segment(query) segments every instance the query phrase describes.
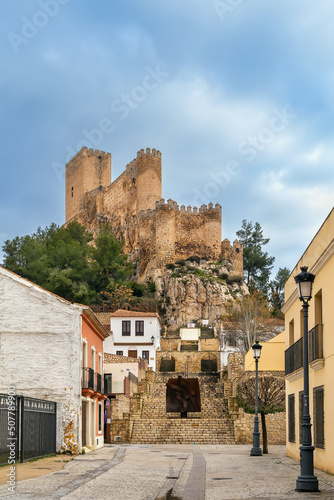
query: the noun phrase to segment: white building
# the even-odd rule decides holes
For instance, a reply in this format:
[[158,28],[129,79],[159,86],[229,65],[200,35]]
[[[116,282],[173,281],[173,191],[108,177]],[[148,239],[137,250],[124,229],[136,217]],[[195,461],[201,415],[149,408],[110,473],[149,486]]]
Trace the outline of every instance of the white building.
[[112,337],[107,338],[104,344],[104,351],[107,353],[121,355],[133,358],[142,358],[147,360],[150,368],[156,369],[156,350],[160,348],[160,343],[161,321],[157,313],[138,312],[119,309],[111,315],[111,325]]
[[[99,402],[105,398],[100,382],[103,377],[103,339],[109,335],[88,307],[71,303],[0,266],[0,393],[7,394],[9,387],[14,387],[17,395],[57,402],[57,417],[56,448],[58,452],[63,451],[81,452],[82,446],[87,446],[87,451],[103,445],[103,405],[101,413]],[[101,373],[92,367],[93,358],[89,352],[89,368],[84,358],[83,332],[92,346],[97,360],[101,358]],[[88,401],[90,410],[83,414],[83,407]],[[89,370],[90,380],[83,376]]]

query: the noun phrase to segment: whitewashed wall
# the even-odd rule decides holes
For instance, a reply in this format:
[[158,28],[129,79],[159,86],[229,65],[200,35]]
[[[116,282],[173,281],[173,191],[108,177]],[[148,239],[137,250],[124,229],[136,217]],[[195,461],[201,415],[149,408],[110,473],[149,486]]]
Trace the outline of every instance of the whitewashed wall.
[[6,394],[9,386],[14,386],[18,395],[57,401],[57,451],[64,449],[81,449],[80,436],[81,417],[80,415],[81,387],[80,359],[81,355],[81,307],[67,302],[0,267],[0,392]]
[[[136,349],[138,353],[138,357],[142,357],[142,351],[145,350],[149,351],[149,366],[156,370],[156,351],[160,346],[160,334],[161,330],[159,321],[157,317],[139,317],[111,317],[111,331],[114,333],[104,341],[104,352],[112,354],[116,354],[116,351],[123,351],[123,356],[128,356],[129,350]],[[139,320],[144,320],[144,336],[135,336],[135,322]],[[131,332],[130,336],[122,336],[122,321],[127,320],[131,322]],[[152,345],[151,337],[154,336],[154,342]]]

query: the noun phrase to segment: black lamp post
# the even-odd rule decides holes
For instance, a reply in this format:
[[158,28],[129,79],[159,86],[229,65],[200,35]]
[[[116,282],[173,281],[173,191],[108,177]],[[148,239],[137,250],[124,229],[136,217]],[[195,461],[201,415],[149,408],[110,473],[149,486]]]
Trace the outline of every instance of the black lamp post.
[[250,455],[253,456],[262,456],[262,451],[260,447],[260,434],[259,430],[258,407],[258,361],[261,355],[261,351],[262,347],[257,340],[252,346],[253,352],[253,356],[255,360],[256,367],[255,384],[255,414],[254,423],[253,442],[253,446]]
[[302,428],[302,444],[300,447],[300,455],[301,473],[296,482],[296,491],[319,491],[318,486],[318,481],[314,474],[313,457],[314,447],[312,446],[311,427],[309,411],[309,380],[308,357],[308,312],[309,302],[312,296],[312,285],[316,276],[307,271],[307,267],[301,267],[301,272],[294,278],[296,283],[299,297],[303,304],[304,338],[303,344],[304,350],[304,406]]

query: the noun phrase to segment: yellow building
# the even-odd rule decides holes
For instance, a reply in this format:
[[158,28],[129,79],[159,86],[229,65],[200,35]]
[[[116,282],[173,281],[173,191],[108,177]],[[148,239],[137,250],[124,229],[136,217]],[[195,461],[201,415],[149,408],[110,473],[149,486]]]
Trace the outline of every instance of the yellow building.
[[[285,333],[284,331],[277,335],[273,338],[266,342],[260,342],[262,346],[261,352],[261,356],[258,365],[258,371],[284,371],[284,360],[285,338]],[[253,356],[253,352],[252,348],[245,354],[245,371],[255,371],[255,361]]]
[[333,387],[334,373],[334,287],[334,208],[329,215],[303,254],[286,283],[285,288],[285,302],[282,310],[285,314],[286,349],[285,354],[287,434],[287,455],[298,460],[300,453],[299,447],[302,441],[303,389],[304,382],[303,373],[303,320],[302,303],[299,299],[294,277],[298,275],[302,266],[307,266],[309,272],[315,275],[311,300],[309,302],[308,336],[309,356],[309,390],[310,412],[312,427],[312,441],[314,448],[314,466],[327,472],[334,474],[334,428],[333,424],[334,408],[334,391]]

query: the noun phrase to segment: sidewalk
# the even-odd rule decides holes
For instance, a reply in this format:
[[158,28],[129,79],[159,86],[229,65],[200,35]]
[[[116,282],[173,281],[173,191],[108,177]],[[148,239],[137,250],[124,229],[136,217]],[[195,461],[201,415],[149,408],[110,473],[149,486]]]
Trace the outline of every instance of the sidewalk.
[[47,467],[52,467],[51,462],[60,467],[64,464],[55,459],[62,460],[63,456],[59,456],[54,459],[42,459],[50,462],[33,462],[37,469],[47,472],[45,476],[16,483],[15,492],[10,494],[6,485],[0,486],[0,498],[13,500],[20,499],[52,499],[57,500],[92,499],[96,500],[110,498],[120,500],[225,500],[259,499],[294,500],[334,499],[334,476],[315,470],[321,492],[317,493],[300,493],[295,491],[296,480],[301,471],[299,463],[285,456],[285,446],[270,446],[268,455],[257,457],[250,457],[251,445],[107,445],[103,448],[74,458],[60,471],[48,473]]
[[[16,480],[20,481],[33,478],[36,478],[49,473],[61,470],[65,465],[68,462],[75,457],[70,455],[64,454],[60,454],[52,457],[43,458],[27,462],[22,463],[18,463],[15,465],[16,469]],[[0,485],[6,484],[8,478],[7,474],[9,473],[10,469],[9,465],[5,465],[0,467]]]

